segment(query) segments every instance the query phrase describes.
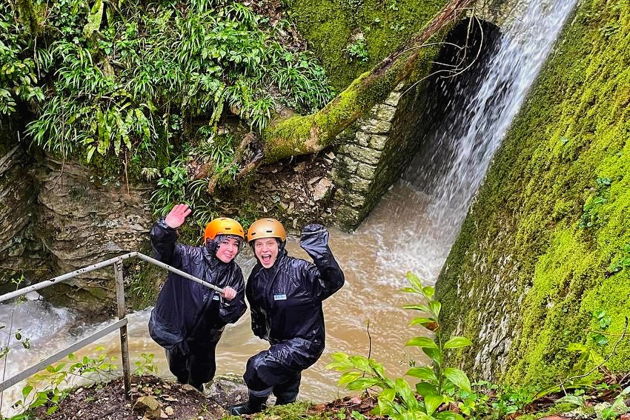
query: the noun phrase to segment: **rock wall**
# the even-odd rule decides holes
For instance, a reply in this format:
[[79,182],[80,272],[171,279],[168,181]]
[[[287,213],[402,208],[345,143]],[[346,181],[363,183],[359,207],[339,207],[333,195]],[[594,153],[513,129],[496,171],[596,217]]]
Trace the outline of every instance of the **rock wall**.
[[570,375],[579,354],[566,350],[570,343],[581,343],[596,348],[590,336],[599,327],[592,313],[603,310],[611,320],[607,346],[596,350],[609,358],[606,365],[613,370],[630,370],[630,340],[618,341],[624,331],[625,317],[630,316],[630,96],[629,89],[630,11],[623,0],[583,0],[568,25],[498,153],[470,210],[437,284],[437,293],[443,305],[442,318],[443,332],[465,335],[473,340],[475,346],[454,356],[455,361],[478,377],[512,383],[548,384]]
[[338,153],[333,172],[333,181],[336,188],[334,199],[336,205],[334,213],[336,223],[346,229],[355,229],[375,206],[392,183],[396,181],[419,147],[416,134],[416,126],[422,122],[416,119],[425,103],[417,98],[422,89],[410,88],[410,85],[400,84],[388,97],[384,103],[374,106],[367,117],[359,121],[355,127],[343,133]]
[[0,272],[0,294],[16,288],[10,281],[19,279],[24,273],[26,278],[34,274],[47,271],[46,261],[43,255],[41,243],[33,236],[34,204],[36,200],[36,188],[35,183],[27,170],[30,160],[17,140],[17,127],[5,120],[0,120]]
[[[127,191],[126,185],[99,177],[92,171],[75,162],[58,162],[46,156],[31,156],[18,140],[17,133],[22,129],[18,121],[0,120],[0,294],[16,289],[13,280],[22,279],[21,287],[60,275],[130,251],[145,251],[148,247],[148,232],[153,219],[148,204],[148,190],[137,186]],[[96,271],[41,292],[54,302],[99,315],[106,309],[114,306],[113,268]],[[144,264],[127,267],[129,282],[146,280],[146,287],[156,284],[155,277],[162,278],[165,274],[152,272],[150,279],[139,271],[147,271]]]
[[[75,270],[127,252],[142,250],[147,247],[148,232],[152,223],[152,218],[148,202],[148,190],[132,186],[128,193],[126,185],[119,180],[108,181],[100,179],[85,167],[73,162],[58,162],[49,158],[39,177],[41,186],[38,196],[38,218],[36,224],[36,234],[44,243],[55,269],[52,275],[57,275]],[[70,306],[94,310],[98,307],[111,306],[114,294],[113,281],[113,268],[94,271],[45,293],[48,298]]]

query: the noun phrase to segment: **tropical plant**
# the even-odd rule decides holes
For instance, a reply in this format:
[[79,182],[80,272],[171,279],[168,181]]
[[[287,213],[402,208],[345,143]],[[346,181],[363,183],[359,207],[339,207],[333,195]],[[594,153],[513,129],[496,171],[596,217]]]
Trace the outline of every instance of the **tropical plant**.
[[92,5],[78,0],[56,0],[45,4],[37,0],[31,0],[21,3],[37,6],[33,10],[43,22],[44,33],[35,35],[25,29],[27,24],[19,19],[20,13],[8,4],[1,5],[0,34],[0,112],[6,114],[13,112],[18,101],[28,102],[38,115],[28,126],[27,131],[36,144],[47,150],[65,156],[79,151],[89,162],[95,154],[120,156],[124,153],[144,153],[145,157],[155,157],[155,145],[175,137],[170,122],[170,115],[179,115],[186,126],[192,122],[191,118],[204,118],[212,127],[220,120],[228,107],[239,110],[240,115],[253,129],[261,129],[268,123],[277,105],[284,103],[301,111],[312,111],[322,106],[333,96],[323,71],[311,55],[303,52],[290,52],[280,43],[281,29],[273,26],[242,3],[210,1],[144,3],[138,0],[117,4],[95,0]]
[[[367,391],[377,388],[378,402],[375,413],[397,419],[462,419],[460,414],[447,408],[453,405],[457,406],[460,412],[466,413],[471,410],[474,403],[475,395],[472,391],[470,382],[466,374],[458,368],[445,366],[445,356],[448,351],[472,345],[470,340],[461,336],[446,338],[439,335],[435,337],[421,336],[414,337],[407,342],[407,346],[419,347],[424,354],[432,361],[430,366],[413,366],[405,375],[421,380],[413,386],[404,378],[391,378],[387,376],[381,364],[365,356],[350,356],[344,353],[333,353],[333,362],[329,364],[328,368],[343,372],[338,383],[349,389]],[[403,306],[407,309],[422,311],[422,316],[414,318],[411,322],[411,326],[419,325],[431,332],[439,330],[439,314],[442,306],[434,297],[434,287],[424,286],[419,278],[409,272],[406,277],[411,285],[402,291],[422,296],[424,303]]]

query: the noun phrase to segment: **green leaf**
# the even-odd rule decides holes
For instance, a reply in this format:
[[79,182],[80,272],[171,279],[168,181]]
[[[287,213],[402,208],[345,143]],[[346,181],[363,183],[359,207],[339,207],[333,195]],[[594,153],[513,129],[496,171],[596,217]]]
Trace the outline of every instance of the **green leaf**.
[[445,368],[444,371],[444,375],[454,384],[460,388],[466,391],[471,392],[470,382],[466,374],[462,371],[458,369],[454,368]]
[[33,386],[29,385],[26,385],[22,390],[22,395],[24,399],[30,394],[33,389]]
[[403,305],[404,310],[405,309],[408,309],[417,310],[425,312],[431,312],[431,310],[428,306],[424,305]]
[[350,390],[365,390],[380,383],[380,380],[376,378],[360,378],[347,384],[346,388]]
[[445,411],[443,412],[437,413],[435,416],[436,419],[443,420],[464,420],[464,418],[460,414],[449,411]]
[[381,401],[392,402],[396,396],[396,392],[394,389],[388,388],[389,389],[384,389],[378,396],[379,401]]
[[397,378],[395,382],[395,389],[397,394],[401,397],[408,409],[412,410],[418,407],[418,403],[412,390],[408,382],[403,378]]
[[424,399],[427,414],[432,415],[435,411],[444,401],[444,397],[441,395],[427,395]]
[[435,322],[437,321],[433,318],[421,317],[417,317],[412,320],[409,325],[411,326],[421,324],[419,325],[424,325]]
[[437,381],[435,374],[431,368],[425,367],[414,367],[407,371],[406,375],[411,376],[428,381]]
[[434,314],[436,318],[438,318],[441,308],[441,303],[438,301],[431,301],[429,304],[430,309],[433,314]]
[[437,346],[433,339],[426,337],[414,337],[405,344],[405,346],[415,346],[425,348],[437,348]]
[[339,385],[345,385],[356,380],[362,376],[362,372],[351,371],[353,372],[347,372],[341,375],[341,376],[338,381]]
[[443,356],[441,350],[438,348],[422,348],[423,352],[432,360],[439,365],[441,365],[443,360]]
[[420,383],[416,384],[416,389],[417,393],[425,397],[429,395],[436,395],[438,394],[436,386],[427,382],[418,382]]
[[348,358],[352,365],[358,369],[365,371],[370,369],[369,362],[367,358],[363,356],[352,356]]
[[422,282],[418,276],[411,272],[407,272],[406,274],[406,278],[410,283],[415,290],[417,292],[422,293]]
[[452,349],[466,347],[472,345],[472,341],[467,338],[462,336],[457,336],[449,339],[444,345],[444,349]]

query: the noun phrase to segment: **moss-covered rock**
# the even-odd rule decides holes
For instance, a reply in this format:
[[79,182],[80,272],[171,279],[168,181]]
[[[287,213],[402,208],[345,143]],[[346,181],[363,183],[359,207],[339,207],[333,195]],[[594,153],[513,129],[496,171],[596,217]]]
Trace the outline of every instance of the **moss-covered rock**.
[[420,30],[448,1],[445,0],[291,0],[288,1],[291,20],[296,22],[299,29],[323,64],[335,88],[343,89],[362,73],[373,67],[381,60],[400,46],[412,35]]
[[443,315],[446,332],[456,331],[473,339],[475,347],[457,357],[460,363],[480,375],[510,383],[528,382],[546,384],[571,375],[578,354],[566,350],[569,343],[592,343],[590,329],[596,329],[593,312],[604,311],[611,317],[609,345],[598,351],[610,357],[606,365],[613,370],[628,370],[630,366],[630,343],[627,339],[614,346],[624,329],[625,317],[630,316],[630,220],[630,146],[629,89],[630,12],[623,0],[584,0],[579,5],[575,17],[565,29],[556,48],[497,155],[467,217],[438,282],[438,294],[447,310]]

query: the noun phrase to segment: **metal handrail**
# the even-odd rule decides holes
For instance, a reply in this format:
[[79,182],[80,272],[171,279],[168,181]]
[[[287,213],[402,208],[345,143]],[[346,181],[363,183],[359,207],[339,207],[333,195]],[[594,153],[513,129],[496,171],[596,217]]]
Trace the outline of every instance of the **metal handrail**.
[[88,345],[117,329],[120,331],[121,351],[125,392],[126,397],[130,399],[131,379],[129,360],[127,326],[128,322],[125,304],[124,287],[124,276],[122,262],[127,259],[136,257],[165,269],[220,293],[223,293],[223,289],[162,262],[138,252],[133,252],[100,262],[24,288],[0,296],[0,303],[7,301],[34,291],[42,289],[71,279],[79,275],[113,265],[115,278],[116,290],[117,313],[119,320],[97,331],[93,334],[41,361],[35,365],[25,369],[12,377],[0,383],[0,392],[5,390],[71,353]]

